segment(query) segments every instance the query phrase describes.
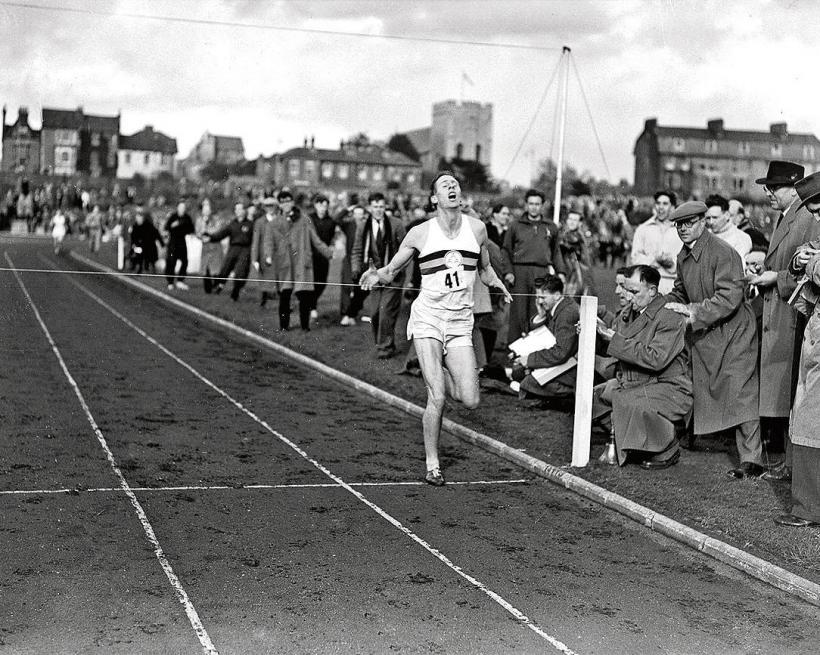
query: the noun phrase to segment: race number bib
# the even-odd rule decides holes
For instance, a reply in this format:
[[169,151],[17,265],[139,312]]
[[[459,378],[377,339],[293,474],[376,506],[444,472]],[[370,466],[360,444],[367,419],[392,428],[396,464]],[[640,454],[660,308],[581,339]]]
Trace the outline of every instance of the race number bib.
[[466,288],[466,281],[464,273],[463,260],[461,253],[457,250],[451,250],[444,256],[444,263],[446,268],[439,273],[443,278],[442,283],[444,288],[449,291],[462,290]]

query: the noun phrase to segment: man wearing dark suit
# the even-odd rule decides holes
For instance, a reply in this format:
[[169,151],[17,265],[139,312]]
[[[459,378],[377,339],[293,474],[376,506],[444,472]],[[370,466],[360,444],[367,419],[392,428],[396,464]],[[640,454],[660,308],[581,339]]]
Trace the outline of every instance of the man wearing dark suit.
[[804,177],[804,166],[784,161],[771,161],[765,177],[757,179],[756,183],[763,185],[771,207],[779,212],[760,274],[749,276],[749,283],[755,285],[763,297],[759,413],[773,441],[784,444],[786,452],[782,465],[764,475],[768,479],[787,481],[791,478],[791,448],[788,439],[788,421],[794,397],[797,365],[802,332],[805,322],[787,302],[796,288],[796,279],[788,272],[788,267],[798,247],[820,235],[817,225],[805,207],[801,207],[794,183]]
[[[352,261],[353,279],[358,280],[363,272],[371,268],[377,269],[385,266],[397,252],[405,236],[405,229],[401,220],[386,216],[386,201],[383,194],[377,192],[370,195],[370,215],[357,229],[352,252]],[[403,270],[394,278],[389,287],[376,286],[370,292],[369,301],[372,312],[371,322],[378,358],[387,359],[393,356],[396,352],[394,331],[401,306],[402,292],[405,274]]]
[[657,293],[661,278],[658,270],[648,265],[637,265],[629,278],[624,281],[624,287],[630,298],[632,313],[622,312],[613,327],[607,327],[602,320],[598,324],[598,336],[609,342],[607,353],[617,360],[615,378],[596,388],[595,398],[602,405],[612,407],[611,417],[618,463],[623,466],[629,453],[636,453],[642,458],[641,466],[647,470],[668,468],[679,460],[680,450],[675,434],[675,423],[685,419],[692,410],[692,383],[686,346],[686,322],[682,316],[664,307],[666,300]]
[[[580,318],[578,306],[574,300],[563,296],[564,286],[560,278],[553,276],[535,279],[537,313],[530,321],[530,331],[544,325],[555,337],[556,343],[550,348],[531,353],[523,364],[527,372],[520,382],[520,391],[522,398],[530,397],[551,400],[571,397],[575,394],[576,371],[574,367],[541,385],[533,376],[531,370],[562,365],[577,354],[578,346],[578,337],[576,326]],[[516,370],[515,377],[519,377],[521,373]]]

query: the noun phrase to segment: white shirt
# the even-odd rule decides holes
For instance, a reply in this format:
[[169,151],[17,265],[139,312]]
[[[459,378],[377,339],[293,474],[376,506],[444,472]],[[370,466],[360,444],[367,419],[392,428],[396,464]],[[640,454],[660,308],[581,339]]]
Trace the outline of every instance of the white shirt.
[[[658,268],[661,278],[659,289],[661,295],[671,291],[676,275],[676,258],[683,246],[674,223],[669,221],[662,223],[654,216],[638,226],[634,234],[631,255],[631,265],[644,264]],[[657,261],[658,257],[670,259],[672,265],[668,268],[660,266]]]
[[750,236],[741,230],[729,220],[727,227],[721,233],[714,232],[713,234],[733,247],[744,261],[747,254],[751,253],[752,247],[752,241]]
[[373,217],[372,224],[372,234],[375,240],[378,236],[380,231],[384,232],[383,231],[383,221],[386,219],[379,220]]

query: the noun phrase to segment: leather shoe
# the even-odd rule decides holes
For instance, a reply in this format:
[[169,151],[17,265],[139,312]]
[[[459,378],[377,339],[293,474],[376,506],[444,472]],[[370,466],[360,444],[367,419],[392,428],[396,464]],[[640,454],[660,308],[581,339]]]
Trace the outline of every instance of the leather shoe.
[[768,471],[761,476],[764,480],[779,482],[791,482],[792,478],[792,468],[782,464]]
[[663,460],[657,460],[651,459],[641,462],[640,467],[647,470],[660,470],[668,468],[676,464],[680,458],[680,450],[677,450],[673,455]]
[[807,527],[820,525],[816,522],[805,519],[792,514],[786,514],[776,517],[774,520],[776,524],[792,527]]
[[732,469],[726,473],[730,476],[737,479],[752,478],[759,478],[765,471],[764,467],[758,464],[751,462],[742,462],[739,467]]

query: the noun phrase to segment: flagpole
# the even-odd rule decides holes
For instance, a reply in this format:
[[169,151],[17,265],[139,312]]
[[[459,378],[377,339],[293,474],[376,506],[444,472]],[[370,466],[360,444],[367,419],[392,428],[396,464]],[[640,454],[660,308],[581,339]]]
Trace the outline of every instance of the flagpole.
[[563,165],[567,104],[569,69],[569,60],[571,49],[567,46],[563,46],[562,53],[562,57],[564,60],[565,68],[562,83],[562,103],[559,136],[559,146],[557,166],[556,184],[554,200],[553,220],[556,225],[560,225],[560,213],[562,190]]

